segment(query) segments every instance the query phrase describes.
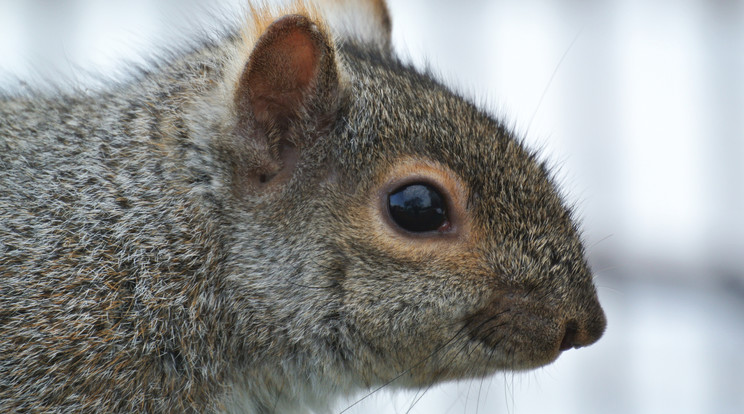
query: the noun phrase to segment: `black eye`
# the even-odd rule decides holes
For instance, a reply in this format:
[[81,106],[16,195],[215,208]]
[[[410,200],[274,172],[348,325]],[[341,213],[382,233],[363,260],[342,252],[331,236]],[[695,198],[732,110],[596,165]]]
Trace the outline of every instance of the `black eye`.
[[443,196],[432,186],[422,183],[413,183],[398,188],[389,195],[388,202],[390,215],[393,221],[402,228],[411,232],[425,232],[438,230],[447,223],[447,215]]

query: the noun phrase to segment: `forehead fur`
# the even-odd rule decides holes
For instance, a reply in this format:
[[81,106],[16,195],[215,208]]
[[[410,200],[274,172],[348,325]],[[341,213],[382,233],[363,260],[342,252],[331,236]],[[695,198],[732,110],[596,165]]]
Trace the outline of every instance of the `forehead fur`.
[[535,179],[547,180],[548,174],[533,152],[526,149],[504,125],[466,99],[453,92],[426,73],[422,73],[393,56],[346,43],[340,47],[350,73],[352,90],[346,115],[349,119],[343,124],[360,125],[353,130],[341,131],[347,135],[340,143],[341,159],[353,164],[349,169],[367,173],[379,163],[389,163],[399,156],[423,156],[443,163],[465,177],[483,177],[476,187],[486,191],[494,190],[490,186],[498,184],[493,175],[516,171]]
[[[346,43],[340,47],[351,76],[351,94],[345,121],[339,125],[342,135],[336,158],[343,170],[359,176],[379,174],[404,156],[431,159],[450,168],[461,177],[471,191],[469,202],[476,205],[485,226],[508,219],[514,227],[539,229],[538,221],[560,223],[563,229],[570,224],[570,215],[561,200],[547,170],[532,152],[526,149],[505,126],[464,98],[454,93],[425,73],[421,73],[392,56]],[[345,130],[343,125],[355,125],[354,130]]]

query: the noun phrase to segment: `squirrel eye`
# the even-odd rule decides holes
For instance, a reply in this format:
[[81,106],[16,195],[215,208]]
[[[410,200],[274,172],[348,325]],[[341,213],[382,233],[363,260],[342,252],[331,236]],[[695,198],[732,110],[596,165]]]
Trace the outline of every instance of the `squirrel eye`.
[[440,229],[447,224],[447,215],[444,198],[436,188],[424,183],[414,183],[402,186],[393,191],[388,198],[388,206],[390,215],[393,221],[404,230],[417,233],[435,231]]

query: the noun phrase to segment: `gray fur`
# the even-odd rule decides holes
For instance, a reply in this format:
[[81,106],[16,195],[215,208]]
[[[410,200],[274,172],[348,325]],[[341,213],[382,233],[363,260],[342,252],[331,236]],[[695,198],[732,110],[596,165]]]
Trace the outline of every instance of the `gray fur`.
[[[298,145],[301,155],[289,181],[267,191],[235,191],[242,184],[236,176],[257,157],[242,143],[229,82],[242,39],[227,34],[221,42],[205,44],[102,92],[0,98],[0,412],[280,412],[312,406],[326,407],[330,397],[383,384],[399,376],[394,385],[420,387],[446,379],[485,376],[497,370],[530,368],[553,361],[567,320],[577,322],[584,346],[597,340],[605,326],[576,227],[545,170],[500,123],[427,76],[400,62],[385,48],[340,39],[335,52],[343,80],[330,125],[317,127],[310,108],[291,128],[289,141]],[[482,236],[473,254],[479,261],[450,263],[438,258],[394,257],[374,242],[353,213],[369,202],[376,179],[404,156],[425,158],[446,166],[466,183],[468,214]]]

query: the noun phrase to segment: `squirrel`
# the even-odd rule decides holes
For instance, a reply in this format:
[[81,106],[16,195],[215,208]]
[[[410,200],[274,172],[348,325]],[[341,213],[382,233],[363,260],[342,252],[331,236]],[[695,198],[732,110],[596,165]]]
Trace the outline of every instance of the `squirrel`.
[[384,385],[417,388],[448,380],[483,377],[499,371],[532,369],[553,362],[563,351],[592,344],[600,338],[606,325],[573,213],[561,197],[547,167],[502,122],[396,56],[391,45],[391,21],[383,0],[346,0],[311,5],[300,2],[281,10],[252,5],[240,27],[206,41],[99,91],[0,94],[0,412],[253,413],[327,411],[336,397]]

